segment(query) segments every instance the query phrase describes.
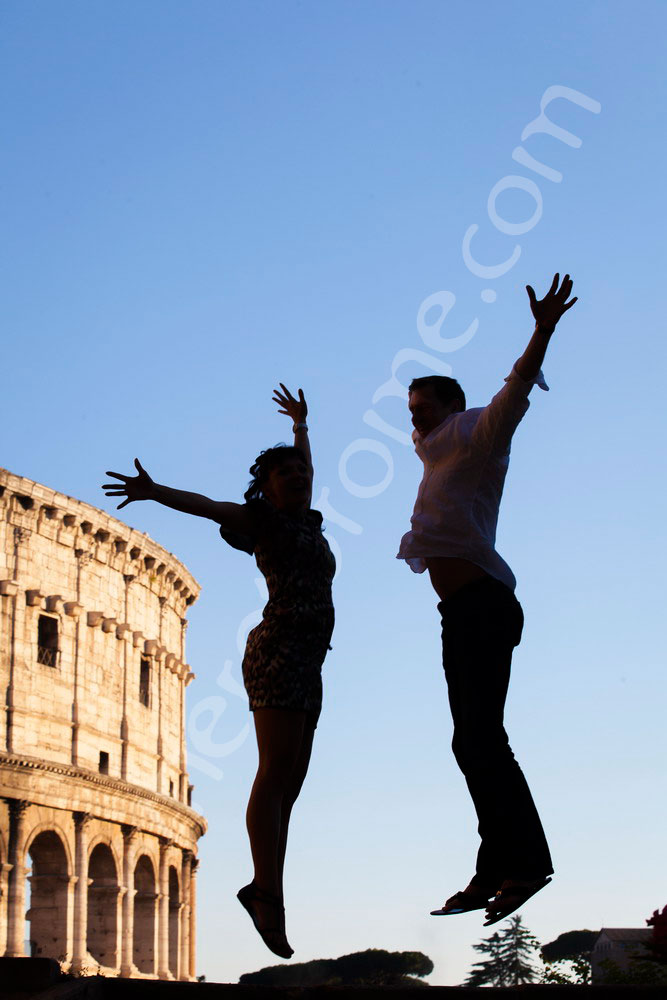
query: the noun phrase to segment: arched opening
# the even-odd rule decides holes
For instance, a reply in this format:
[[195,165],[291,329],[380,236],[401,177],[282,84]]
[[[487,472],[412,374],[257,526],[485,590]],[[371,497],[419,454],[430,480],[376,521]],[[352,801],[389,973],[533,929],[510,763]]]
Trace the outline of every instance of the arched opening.
[[157,894],[156,893],[156,879],[153,865],[148,855],[143,855],[138,859],[134,872],[134,924],[133,947],[133,963],[141,973],[155,973],[155,934],[156,924],[155,915]]
[[53,831],[44,831],[35,838],[28,851],[32,862],[32,873],[29,877],[30,891],[30,906],[25,916],[30,923],[30,955],[47,957],[66,962],[71,959],[68,947],[68,933],[70,897],[69,887],[70,877],[65,849],[60,837]]
[[173,866],[169,866],[169,902],[168,935],[169,948],[168,953],[168,963],[169,971],[178,979],[179,952],[180,938],[179,932],[180,919],[180,890],[177,869]]
[[107,844],[98,843],[90,854],[88,869],[89,880],[87,910],[87,951],[102,966],[114,967],[118,965],[119,887],[116,867],[112,852]]

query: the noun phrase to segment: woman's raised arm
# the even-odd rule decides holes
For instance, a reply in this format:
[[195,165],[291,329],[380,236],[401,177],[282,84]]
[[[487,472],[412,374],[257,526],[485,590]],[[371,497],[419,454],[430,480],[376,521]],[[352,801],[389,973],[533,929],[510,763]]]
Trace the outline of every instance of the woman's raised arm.
[[215,501],[203,495],[174,489],[167,486],[155,483],[141,465],[137,458],[133,461],[139,475],[131,476],[109,471],[106,474],[120,481],[116,483],[107,483],[102,486],[107,496],[125,497],[116,509],[121,509],[131,502],[143,500],[153,500],[163,505],[182,512],[211,519],[227,530],[247,535],[252,530],[246,506],[230,502]]
[[294,443],[303,453],[309,468],[312,474],[312,458],[308,434],[308,427],[306,421],[308,409],[302,388],[298,390],[298,399],[295,399],[283,383],[279,383],[282,391],[274,390],[273,401],[279,404],[279,412],[288,416],[293,420]]

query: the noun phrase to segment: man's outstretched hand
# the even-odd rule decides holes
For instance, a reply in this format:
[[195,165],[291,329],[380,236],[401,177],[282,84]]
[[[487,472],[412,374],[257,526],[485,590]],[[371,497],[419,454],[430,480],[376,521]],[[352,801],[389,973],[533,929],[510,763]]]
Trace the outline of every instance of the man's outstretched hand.
[[573,283],[569,275],[565,275],[559,288],[559,274],[556,272],[551,286],[545,297],[541,300],[537,300],[534,289],[529,285],[526,286],[532,313],[540,330],[546,333],[552,333],[557,323],[563,314],[575,304],[577,296],[567,303],[567,300],[572,291]]
[[155,485],[148,473],[142,467],[139,460],[135,458],[134,463],[138,472],[138,476],[129,476],[109,471],[105,474],[122,481],[114,484],[108,483],[101,486],[108,496],[125,496],[125,500],[116,507],[120,509],[131,502],[153,498]]
[[290,392],[283,383],[279,383],[282,391],[274,390],[273,401],[279,405],[279,413],[285,414],[292,418],[294,424],[305,423],[308,409],[302,389],[298,390],[298,399],[294,398]]

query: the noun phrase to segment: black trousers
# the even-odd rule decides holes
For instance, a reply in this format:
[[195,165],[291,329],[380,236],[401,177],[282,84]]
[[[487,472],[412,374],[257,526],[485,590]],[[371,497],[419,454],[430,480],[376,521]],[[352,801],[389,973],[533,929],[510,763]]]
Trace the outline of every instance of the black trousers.
[[452,747],[458,764],[465,777],[478,817],[481,840],[474,883],[497,889],[505,878],[531,880],[553,873],[552,863],[541,823],[525,778],[512,752],[503,722],[504,708],[509,682],[513,647],[519,644],[523,625],[523,611],[512,591],[500,581],[487,577],[464,586],[438,605],[442,618],[443,661],[454,728]]

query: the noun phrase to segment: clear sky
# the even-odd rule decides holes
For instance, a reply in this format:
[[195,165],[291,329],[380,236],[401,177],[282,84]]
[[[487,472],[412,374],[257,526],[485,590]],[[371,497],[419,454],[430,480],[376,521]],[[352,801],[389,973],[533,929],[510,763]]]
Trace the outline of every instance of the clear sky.
[[[3,467],[114,512],[99,488],[107,468],[129,472],[135,454],[158,482],[240,501],[257,451],[291,436],[270,398],[277,381],[306,391],[316,470],[315,498],[327,489],[327,533],[341,562],[335,588],[338,623],[325,669],[325,701],[309,778],[294,815],[287,871],[288,931],[297,962],[365,949],[422,950],[434,960],[433,984],[460,984],[484,932],[479,913],[440,921],[427,914],[472,875],[477,842],[473,811],[452,757],[434,592],[394,556],[409,519],[421,469],[412,447],[363,420],[368,410],[402,432],[410,430],[404,399],[376,396],[398,355],[400,380],[449,364],[474,405],[483,405],[497,389],[532,332],[525,283],[543,292],[555,271],[572,273],[579,302],[561,323],[544,366],[551,393],[534,392],[531,409],[518,429],[499,523],[498,548],[517,574],[527,625],[515,661],[507,718],[512,744],[532,786],[552,847],[557,876],[523,911],[525,923],[544,942],[571,928],[636,925],[666,902],[664,511],[665,40],[667,14],[664,3],[564,2],[559,5],[432,0],[196,0],[5,0],[0,9],[0,76],[2,99]],[[188,690],[189,755],[195,803],[210,825],[200,845],[198,973],[227,982],[273,961],[234,897],[251,873],[243,814],[257,756],[239,676],[242,644],[263,603],[253,560],[223,544],[213,525],[143,502],[118,515],[180,557],[204,587],[190,615],[187,652],[197,679]],[[474,225],[470,253],[488,267],[520,254],[502,275],[473,273],[463,257],[464,236]],[[569,136],[528,129],[550,96],[545,114]],[[437,334],[443,306],[419,310],[435,294],[452,307]]]

